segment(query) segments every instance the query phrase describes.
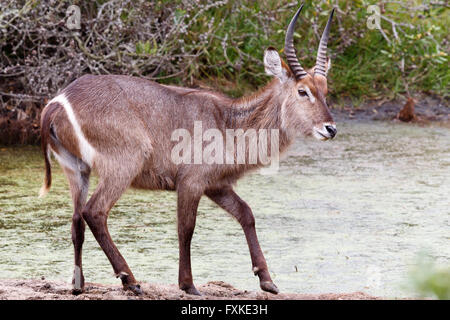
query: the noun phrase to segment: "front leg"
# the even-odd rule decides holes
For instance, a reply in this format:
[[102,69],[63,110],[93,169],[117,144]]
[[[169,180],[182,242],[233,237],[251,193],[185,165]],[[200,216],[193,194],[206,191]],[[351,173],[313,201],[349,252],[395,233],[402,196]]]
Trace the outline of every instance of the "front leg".
[[192,276],[190,252],[191,241],[195,227],[198,204],[201,197],[201,193],[197,192],[186,186],[180,186],[177,189],[178,200],[177,198],[177,214],[179,246],[179,276],[178,280],[180,289],[184,290],[187,294],[201,295],[194,285]]
[[277,294],[279,290],[272,281],[268,269],[264,256],[259,244],[255,227],[255,220],[250,208],[231,188],[227,188],[218,190],[210,190],[205,193],[209,198],[237,219],[241,225],[245,234],[246,238],[248,244],[252,262],[254,275],[258,275],[260,281],[260,286],[262,290]]

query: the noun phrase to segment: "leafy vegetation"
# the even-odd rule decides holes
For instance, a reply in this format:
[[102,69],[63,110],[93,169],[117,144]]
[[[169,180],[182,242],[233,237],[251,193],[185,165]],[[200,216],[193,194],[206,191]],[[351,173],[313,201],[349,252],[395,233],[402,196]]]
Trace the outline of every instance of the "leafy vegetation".
[[443,300],[450,300],[450,267],[437,266],[431,259],[431,258],[424,255],[421,255],[418,261],[417,265],[411,273],[412,284],[418,294],[423,297],[431,297]]
[[[105,74],[110,73],[134,75],[166,83],[213,88],[238,97],[268,82],[261,63],[264,49],[271,45],[283,52],[286,26],[299,5],[298,1],[280,0],[217,1],[211,0],[99,0],[93,1],[63,0],[5,0],[0,9],[0,118],[32,120],[37,129],[40,110],[48,98],[83,74]],[[319,0],[305,2],[305,7],[299,20],[294,40],[301,63],[306,67],[313,67],[320,36],[332,6],[337,8],[329,44],[329,54],[333,61],[330,75],[330,94],[335,98],[365,99],[370,98],[394,98],[400,95],[413,95],[417,93],[429,93],[448,99],[450,74],[448,70],[449,38],[447,27],[450,23],[449,5],[447,1],[428,1]],[[72,5],[78,5],[81,15],[79,28],[69,28],[67,23],[74,15],[67,9]],[[381,28],[369,28],[369,22],[377,17]],[[379,11],[380,16],[374,16],[374,8]]]

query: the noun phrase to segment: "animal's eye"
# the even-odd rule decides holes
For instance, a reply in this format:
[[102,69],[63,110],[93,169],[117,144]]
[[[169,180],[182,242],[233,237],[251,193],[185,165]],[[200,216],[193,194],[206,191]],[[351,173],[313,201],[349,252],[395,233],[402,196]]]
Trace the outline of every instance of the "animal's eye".
[[301,89],[297,91],[299,92],[298,93],[300,97],[307,97],[308,95],[306,91]]

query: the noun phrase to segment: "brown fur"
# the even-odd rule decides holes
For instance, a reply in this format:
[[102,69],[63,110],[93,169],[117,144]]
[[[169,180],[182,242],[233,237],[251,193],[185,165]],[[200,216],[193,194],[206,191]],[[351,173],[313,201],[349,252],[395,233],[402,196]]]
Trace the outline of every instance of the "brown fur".
[[[171,134],[175,129],[184,128],[193,135],[194,120],[202,120],[203,131],[214,127],[225,134],[225,129],[279,129],[280,152],[285,151],[299,133],[310,135],[314,126],[333,122],[324,97],[326,93],[322,78],[317,81],[310,75],[298,82],[293,79],[291,72],[283,61],[282,66],[289,78],[285,81],[275,78],[265,87],[255,94],[238,99],[231,99],[218,93],[201,90],[162,85],[142,79],[128,76],[84,76],[75,81],[61,92],[71,104],[76,118],[86,139],[96,151],[91,167],[83,161],[79,143],[68,117],[62,107],[54,103],[47,105],[42,116],[42,140],[47,169],[45,185],[49,187],[50,175],[47,151],[48,144],[56,154],[65,157],[68,164],[61,163],[68,178],[74,204],[72,234],[75,251],[75,271],[81,272],[81,250],[84,239],[84,222],[85,220],[110,261],[117,276],[121,278],[124,288],[139,292],[139,287],[130,269],[111,239],[107,227],[107,219],[109,211],[125,190],[130,187],[154,190],[175,190],[178,195],[177,213],[180,256],[179,277],[179,287],[189,293],[198,293],[193,284],[190,262],[190,244],[195,225],[197,206],[202,195],[206,195],[236,218],[242,226],[248,243],[254,272],[259,276],[262,289],[276,294],[277,290],[270,277],[265,259],[259,246],[254,225],[254,218],[250,208],[232,190],[232,184],[246,172],[260,167],[263,163],[251,164],[174,164],[171,160],[171,150],[177,142],[171,141]],[[89,201],[85,204],[89,177],[92,169],[99,175],[99,183]],[[299,97],[298,89],[306,85],[316,98],[316,103]],[[74,283],[81,283],[80,287],[74,286],[74,292],[83,291],[84,279],[82,273],[74,278]],[[54,130],[55,137],[50,136],[50,127]],[[248,157],[249,149],[247,144],[246,153]]]

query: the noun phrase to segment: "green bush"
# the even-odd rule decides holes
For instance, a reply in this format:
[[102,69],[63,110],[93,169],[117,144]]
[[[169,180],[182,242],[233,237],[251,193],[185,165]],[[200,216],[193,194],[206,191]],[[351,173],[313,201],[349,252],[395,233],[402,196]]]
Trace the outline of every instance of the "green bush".
[[[32,0],[7,0],[2,2],[0,14],[0,84],[2,112],[12,105],[25,109],[23,102],[31,101],[40,105],[60,89],[81,75],[87,73],[99,74],[112,73],[135,75],[162,82],[191,86],[206,86],[221,90],[233,96],[241,95],[267,82],[262,63],[262,55],[265,48],[271,45],[283,51],[286,26],[299,5],[298,1],[262,0],[245,1],[227,0],[174,1],[114,0],[80,1]],[[378,2],[365,0],[351,1],[344,0],[334,1],[307,1],[296,30],[295,43],[301,63],[307,68],[314,65],[318,41],[331,8],[337,6],[328,49],[334,63],[329,76],[331,95],[338,98],[393,98],[398,95],[420,92],[432,93],[447,98],[449,90],[448,54],[449,46],[447,27],[449,23],[448,3],[444,1],[402,1],[385,2],[380,6],[382,31],[367,28],[368,7]],[[65,24],[67,17],[66,10],[73,3],[81,8],[81,30],[69,30]]]
[[425,256],[421,256],[416,266],[411,273],[411,278],[414,289],[421,297],[431,297],[444,300],[450,300],[450,267],[436,266],[430,258]]

